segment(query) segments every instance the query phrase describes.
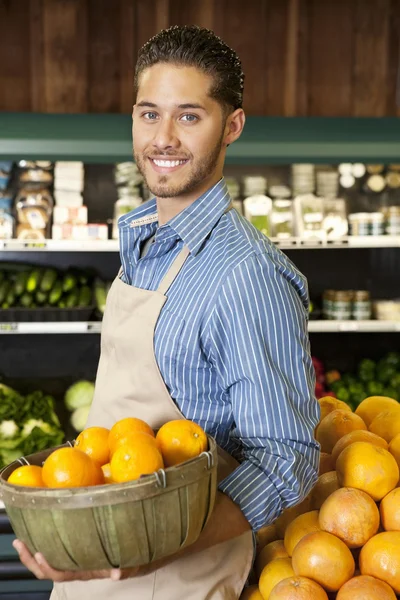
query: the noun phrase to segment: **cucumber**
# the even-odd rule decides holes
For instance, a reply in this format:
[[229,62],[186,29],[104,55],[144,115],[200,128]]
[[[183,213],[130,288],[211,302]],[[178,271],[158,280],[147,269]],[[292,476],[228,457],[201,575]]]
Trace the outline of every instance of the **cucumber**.
[[40,291],[43,292],[47,293],[51,291],[57,280],[58,275],[56,270],[51,268],[49,268],[44,271],[43,277],[40,283]]
[[2,309],[9,309],[9,306],[7,302],[3,302],[1,306]]
[[96,279],[94,288],[95,298],[96,305],[98,310],[103,314],[105,309],[106,303],[107,294],[106,285],[102,280]]
[[68,272],[64,275],[64,277],[62,283],[62,291],[66,293],[71,291],[77,286],[78,280],[77,282],[77,278],[74,273]]
[[29,275],[29,271],[23,271],[21,272],[16,274],[14,285],[14,291],[16,296],[21,296],[26,289],[27,284]]
[[79,291],[78,306],[81,307],[87,307],[91,305],[92,297],[92,291],[90,287],[88,286],[82,286]]
[[49,301],[50,305],[55,305],[60,301],[62,294],[62,282],[59,280],[57,280],[53,288],[50,293],[49,297]]
[[65,299],[65,304],[66,308],[73,308],[77,307],[79,298],[79,292],[77,288],[75,288],[69,293]]
[[27,292],[32,293],[36,291],[36,290],[39,286],[42,274],[42,269],[33,269],[35,270],[31,271],[28,277],[26,284],[26,288],[25,288]]
[[11,282],[10,281],[6,279],[0,285],[0,303],[1,305],[5,301],[11,286]]
[[33,302],[33,300],[32,295],[25,291],[19,299],[19,305],[25,308],[30,308]]
[[15,292],[13,286],[11,286],[6,296],[5,301],[10,307],[14,306],[16,302],[16,297]]
[[48,296],[48,294],[39,290],[36,292],[35,299],[38,305],[43,305],[46,303]]

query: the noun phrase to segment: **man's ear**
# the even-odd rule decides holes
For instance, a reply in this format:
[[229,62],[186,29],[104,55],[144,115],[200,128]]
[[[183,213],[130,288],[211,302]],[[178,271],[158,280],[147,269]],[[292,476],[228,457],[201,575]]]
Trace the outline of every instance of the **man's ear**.
[[232,113],[228,116],[226,124],[225,131],[224,143],[228,146],[239,138],[243,130],[245,123],[245,114],[243,109],[239,108]]

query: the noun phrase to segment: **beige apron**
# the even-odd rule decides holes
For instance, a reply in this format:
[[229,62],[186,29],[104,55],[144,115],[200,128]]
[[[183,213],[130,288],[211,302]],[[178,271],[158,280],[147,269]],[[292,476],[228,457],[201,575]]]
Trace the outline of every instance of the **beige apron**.
[[[159,371],[154,352],[154,330],[161,311],[167,299],[166,292],[180,271],[188,255],[188,250],[185,246],[174,262],[156,291],[149,291],[126,284],[117,276],[109,292],[102,328],[101,354],[97,376],[95,395],[87,426],[104,426],[110,428],[117,420],[129,416],[139,417],[156,429],[169,420],[184,418],[171,397]],[[181,558],[150,574],[115,582],[109,579],[55,584],[50,600],[238,600],[251,568],[253,553],[252,533],[250,532],[201,552]],[[221,451],[219,477],[223,477],[239,464],[226,452]]]

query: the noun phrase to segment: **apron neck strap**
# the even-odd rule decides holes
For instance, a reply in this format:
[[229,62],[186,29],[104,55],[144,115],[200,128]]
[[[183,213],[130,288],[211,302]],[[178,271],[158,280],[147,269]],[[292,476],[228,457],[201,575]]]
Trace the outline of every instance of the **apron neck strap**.
[[186,246],[184,246],[181,251],[175,259],[170,268],[160,283],[157,291],[164,295],[172,284],[175,279],[179,273],[185,261],[189,254],[189,248]]

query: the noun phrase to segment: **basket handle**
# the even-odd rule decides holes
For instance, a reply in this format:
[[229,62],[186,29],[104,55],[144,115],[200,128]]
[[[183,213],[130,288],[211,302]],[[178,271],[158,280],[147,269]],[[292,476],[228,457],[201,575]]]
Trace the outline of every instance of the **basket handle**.
[[212,469],[214,466],[214,457],[211,451],[205,451],[201,453],[200,456],[206,456],[207,458],[207,466],[208,470]]

